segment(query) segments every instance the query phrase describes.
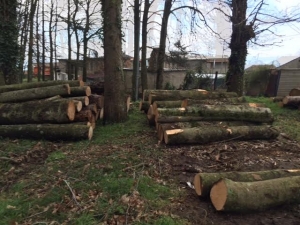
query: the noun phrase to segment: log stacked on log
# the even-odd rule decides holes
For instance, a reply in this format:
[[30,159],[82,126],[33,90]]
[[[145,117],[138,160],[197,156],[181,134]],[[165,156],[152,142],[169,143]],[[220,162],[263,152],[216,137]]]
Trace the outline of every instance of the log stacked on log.
[[91,139],[93,135],[93,128],[95,128],[96,121],[100,118],[100,113],[103,117],[104,100],[103,96],[92,94],[89,86],[84,86],[83,81],[48,81],[42,82],[28,83],[13,85],[0,86],[0,134],[2,137],[17,138],[30,138],[52,140],[68,140]]
[[232,140],[269,139],[274,139],[279,135],[279,131],[271,125],[274,119],[271,110],[262,104],[246,103],[245,97],[237,97],[236,93],[228,92],[212,92],[196,89],[198,90],[145,90],[143,94],[143,99],[140,104],[140,110],[146,112],[149,125],[155,125],[159,141],[168,144],[202,144],[212,142]]
[[287,107],[295,109],[300,109],[300,88],[293,88],[289,93],[289,95],[288,96],[276,97],[273,98],[273,102],[277,102],[280,107]]

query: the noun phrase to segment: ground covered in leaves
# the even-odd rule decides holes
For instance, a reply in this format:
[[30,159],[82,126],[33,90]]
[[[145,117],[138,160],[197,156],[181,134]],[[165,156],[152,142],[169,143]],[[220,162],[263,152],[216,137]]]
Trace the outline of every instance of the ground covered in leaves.
[[192,182],[194,175],[199,172],[240,171],[253,171],[282,168],[289,169],[300,168],[300,160],[299,155],[300,145],[285,134],[280,135],[279,139],[267,141],[232,141],[203,145],[175,146],[166,146],[157,141],[155,129],[147,124],[146,117],[138,112],[128,123],[106,127],[100,125],[96,128],[93,140],[74,143],[67,143],[2,139],[0,146],[0,224],[53,224],[155,224],[159,225],[186,224],[220,224],[224,225],[243,224],[279,225],[300,224],[300,205],[287,205],[261,212],[243,214],[225,213],[216,212],[208,199],[200,199],[192,188],[188,186],[186,182]]

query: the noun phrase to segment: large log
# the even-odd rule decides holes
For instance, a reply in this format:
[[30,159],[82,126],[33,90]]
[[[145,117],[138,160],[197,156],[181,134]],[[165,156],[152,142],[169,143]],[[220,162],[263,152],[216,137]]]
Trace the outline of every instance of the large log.
[[290,93],[289,91],[289,96],[300,96],[300,88],[293,88],[294,89],[291,89]]
[[226,178],[234,181],[245,182],[252,182],[256,181],[267,180],[284,177],[296,176],[300,176],[300,169],[278,169],[276,170],[257,171],[253,172],[234,172],[236,171],[231,172],[209,173],[199,173],[195,175],[193,183],[197,194],[198,195],[202,197],[208,197],[211,189],[214,184],[222,178]]
[[214,142],[230,140],[253,140],[274,139],[279,135],[279,131],[275,127],[264,125],[259,126],[234,126],[226,128],[226,127],[213,126],[205,127],[197,128],[199,127],[181,129],[167,130],[164,133],[164,137],[165,143],[169,145],[180,144],[204,144]]
[[83,86],[79,87],[71,87],[70,90],[70,94],[68,95],[63,94],[62,96],[65,97],[71,97],[86,96],[90,96],[91,94],[91,90],[89,86]]
[[79,122],[91,121],[92,120],[92,116],[93,114],[91,110],[85,108],[83,109],[79,112],[78,111],[75,115],[74,121]]
[[10,104],[6,103],[4,104],[0,104],[0,124],[4,125],[13,124],[18,124],[41,123],[67,123],[74,120],[75,116],[75,103],[71,100],[46,101],[41,100],[39,101],[31,101],[27,102]]
[[25,89],[40,88],[44,87],[60,85],[65,84],[69,84],[70,87],[83,86],[84,84],[84,82],[83,81],[75,80],[73,81],[50,81],[32,82],[28,83],[14,84],[10,85],[0,86],[0,93],[8,92],[13,91],[21,90]]
[[291,177],[287,177],[261,181],[251,182],[235,182],[225,178],[217,182],[212,188],[210,194],[211,201],[217,211],[245,212],[246,213],[253,211],[260,211],[285,204],[300,203],[300,176],[295,176]]
[[177,90],[159,93],[155,94],[151,92],[149,96],[149,103],[151,103],[151,104],[156,101],[166,101],[183,100],[188,98],[189,99],[195,99],[200,100],[209,99],[230,98],[237,97],[237,94],[234,92],[210,92],[203,90],[199,89],[201,90]]
[[283,105],[284,106],[288,106],[297,107],[297,109],[300,105],[300,96],[288,96],[284,97],[282,101]]
[[42,99],[52,97],[57,95],[61,95],[68,96],[70,93],[70,88],[69,84],[65,84],[61,85],[51,86],[40,88],[36,88],[20,90],[1,93],[0,94],[0,102],[3,103],[9,103],[22,102],[26,101]]
[[164,132],[168,130],[180,129],[187,128],[197,127],[214,126],[212,127],[217,126],[225,128],[227,128],[231,126],[252,126],[259,125],[256,123],[247,122],[241,121],[190,121],[192,122],[188,122],[168,123],[162,123],[160,124],[158,123],[157,135],[159,140],[162,141],[164,140]]
[[174,108],[181,107],[182,103],[182,100],[178,100],[176,101],[157,101],[153,102],[152,107],[153,105],[153,111],[156,112],[156,109],[159,108]]
[[188,99],[182,100],[181,108],[182,107],[192,106],[195,105],[207,105],[230,104],[235,104],[246,103],[246,99],[243,95],[242,97],[225,98],[213,99],[206,99],[202,100]]
[[15,138],[42,139],[49,140],[53,141],[68,140],[92,139],[93,134],[93,128],[86,125],[64,124],[25,124],[21,125],[0,125],[0,134],[2,137]]
[[[199,117],[195,120],[206,120],[229,121],[235,121],[239,120],[243,121],[252,122],[271,123],[274,119],[270,109],[266,108],[258,107],[256,108],[243,105],[199,105],[201,106],[194,107],[162,109],[158,108],[156,111],[155,120],[156,122],[163,123],[163,117],[173,116],[180,117]],[[180,122],[178,121],[172,121],[175,122]]]
[[92,95],[88,96],[89,100],[89,103],[92,104],[96,104],[96,105],[98,109],[103,108],[104,108],[104,96],[102,95],[90,94]]

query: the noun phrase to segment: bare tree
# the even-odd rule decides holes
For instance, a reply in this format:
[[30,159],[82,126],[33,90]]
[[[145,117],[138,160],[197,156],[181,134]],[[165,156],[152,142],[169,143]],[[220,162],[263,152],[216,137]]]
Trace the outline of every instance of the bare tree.
[[105,84],[104,94],[105,98],[104,113],[104,122],[121,122],[127,119],[127,114],[125,100],[125,87],[123,71],[122,58],[122,33],[121,10],[122,0],[102,0],[102,10],[104,33],[104,66],[105,76],[104,80]]

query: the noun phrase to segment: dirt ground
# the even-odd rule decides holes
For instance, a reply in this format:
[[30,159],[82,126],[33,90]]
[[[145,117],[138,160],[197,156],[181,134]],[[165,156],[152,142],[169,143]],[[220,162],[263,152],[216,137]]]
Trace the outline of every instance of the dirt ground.
[[[161,153],[158,160],[151,159],[151,154],[146,156],[145,161],[151,162],[151,167],[155,167],[160,171],[161,179],[172,185],[177,187],[184,193],[182,198],[174,200],[167,210],[171,214],[176,215],[187,220],[190,224],[199,225],[207,225],[211,224],[224,225],[296,225],[300,224],[300,205],[288,205],[279,207],[275,209],[259,212],[244,214],[224,213],[216,212],[208,199],[202,199],[197,196],[194,190],[187,185],[187,182],[192,182],[195,174],[199,172],[236,171],[254,171],[272,169],[291,169],[300,168],[300,157],[299,159],[300,146],[297,142],[290,139],[285,135],[280,135],[279,139],[268,141],[234,141],[203,145],[175,146],[166,146],[163,144],[153,144],[156,140],[155,131],[137,135],[137,142],[148,139],[153,139],[152,143],[147,148],[159,148]],[[40,150],[38,146],[30,151],[25,158],[19,156],[15,158],[24,162],[17,166],[21,169],[19,173],[15,172],[14,175],[5,174],[6,184],[0,191],[5,191],[14,183],[21,179],[26,179],[32,172],[37,164],[43,164],[49,154],[58,149],[62,150],[64,148],[58,144],[49,143],[49,145]],[[119,152],[119,146],[105,146],[92,146],[84,152],[85,156],[78,153],[74,154],[74,160],[84,160],[88,161],[111,154],[107,149],[114,149]],[[121,147],[129,152],[133,152],[137,147],[134,143],[130,144]],[[68,157],[72,157],[72,152],[68,152]],[[89,154],[91,158],[85,157]]]

